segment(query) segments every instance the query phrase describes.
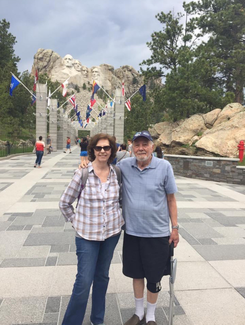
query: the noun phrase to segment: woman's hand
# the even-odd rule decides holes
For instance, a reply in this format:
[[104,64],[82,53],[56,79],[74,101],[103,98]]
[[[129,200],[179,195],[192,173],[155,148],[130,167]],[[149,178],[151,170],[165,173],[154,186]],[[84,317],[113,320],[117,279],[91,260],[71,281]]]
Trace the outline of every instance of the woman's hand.
[[87,168],[88,164],[88,163],[84,161],[85,162],[81,162],[79,165],[79,169],[86,168]]

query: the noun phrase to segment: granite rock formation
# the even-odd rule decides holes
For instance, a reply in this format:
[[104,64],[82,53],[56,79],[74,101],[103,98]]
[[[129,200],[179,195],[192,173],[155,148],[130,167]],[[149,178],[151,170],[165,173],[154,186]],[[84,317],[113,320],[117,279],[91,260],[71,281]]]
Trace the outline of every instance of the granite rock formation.
[[187,119],[175,123],[169,122],[162,122],[155,125],[151,128],[149,130],[154,138],[156,143],[164,148],[165,153],[192,155],[201,155],[229,157],[237,157],[238,153],[237,146],[240,140],[245,140],[245,107],[238,103],[230,103],[222,109],[216,109],[206,114],[196,114]]

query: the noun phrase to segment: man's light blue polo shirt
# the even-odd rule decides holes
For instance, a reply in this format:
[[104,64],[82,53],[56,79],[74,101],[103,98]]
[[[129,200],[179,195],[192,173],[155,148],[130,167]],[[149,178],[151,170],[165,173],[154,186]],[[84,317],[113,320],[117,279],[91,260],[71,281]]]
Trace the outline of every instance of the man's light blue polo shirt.
[[141,170],[137,167],[136,157],[128,158],[123,160],[118,163],[122,173],[122,201],[123,215],[126,223],[125,230],[127,234],[142,237],[161,237],[170,235],[169,224],[170,217],[167,202],[167,194],[172,194],[178,191],[177,189],[171,164],[166,160],[157,158],[153,156],[150,164],[145,169]]

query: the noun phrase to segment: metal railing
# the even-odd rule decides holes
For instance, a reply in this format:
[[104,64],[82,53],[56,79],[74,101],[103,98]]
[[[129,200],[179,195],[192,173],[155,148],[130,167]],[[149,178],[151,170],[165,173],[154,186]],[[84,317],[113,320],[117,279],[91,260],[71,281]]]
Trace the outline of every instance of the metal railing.
[[30,152],[30,154],[33,150],[34,146],[31,146],[31,147],[24,144],[20,145],[8,144],[4,146],[6,147],[0,148],[0,157],[6,157],[10,155],[17,154],[26,153]]

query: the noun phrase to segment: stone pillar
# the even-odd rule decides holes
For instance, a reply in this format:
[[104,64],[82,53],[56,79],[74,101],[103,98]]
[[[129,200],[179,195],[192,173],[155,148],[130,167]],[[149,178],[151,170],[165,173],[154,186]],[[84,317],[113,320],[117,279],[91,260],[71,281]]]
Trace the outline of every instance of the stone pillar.
[[[47,97],[47,86],[44,84],[39,84],[37,85],[36,98],[36,140],[38,140],[40,135],[41,136],[42,136],[45,143],[46,145],[47,135],[47,101],[46,103]],[[46,155],[46,150],[44,150],[44,155]]]
[[115,94],[115,108],[114,113],[115,111],[114,118],[114,135],[116,138],[118,143],[123,143],[124,141],[124,99],[121,93],[121,89],[116,89]]
[[50,107],[49,124],[49,133],[52,143],[52,147],[54,152],[58,151],[57,150],[57,99],[51,99],[50,102]]
[[58,116],[57,134],[57,149],[59,150],[63,150],[64,146],[63,145],[63,141],[64,127],[64,123],[63,114],[61,113],[59,113]]
[[65,115],[63,118],[63,149],[66,148],[66,145],[68,133],[67,134],[68,124],[67,118]]
[[114,110],[113,108],[109,108],[105,116],[106,118],[106,133],[113,136],[114,134]]

